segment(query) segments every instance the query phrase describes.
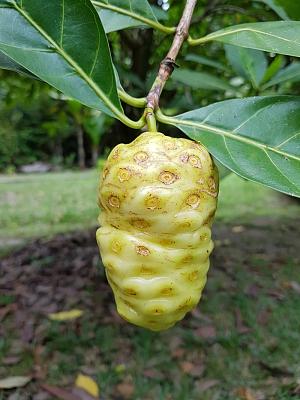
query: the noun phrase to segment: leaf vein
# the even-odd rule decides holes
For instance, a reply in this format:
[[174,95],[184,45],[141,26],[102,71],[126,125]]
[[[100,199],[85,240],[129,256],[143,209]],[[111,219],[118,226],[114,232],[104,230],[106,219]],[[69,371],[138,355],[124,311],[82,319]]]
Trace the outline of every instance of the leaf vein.
[[268,153],[264,148],[263,150],[268,158],[269,160],[272,164],[278,171],[291,185],[295,187],[298,192],[299,192],[299,187],[286,176],[281,170],[276,163],[272,159]]
[[286,144],[287,143],[291,140],[299,135],[300,135],[300,132],[295,133],[293,136],[292,136],[285,140],[279,144],[275,146],[275,148],[279,148]]

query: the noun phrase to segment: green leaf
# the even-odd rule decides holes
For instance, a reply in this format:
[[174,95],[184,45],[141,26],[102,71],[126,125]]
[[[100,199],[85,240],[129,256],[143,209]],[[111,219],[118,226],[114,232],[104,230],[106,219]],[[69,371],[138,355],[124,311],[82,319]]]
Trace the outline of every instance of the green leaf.
[[226,91],[227,90],[233,90],[235,89],[224,80],[213,75],[208,73],[199,72],[186,69],[179,69],[174,71],[171,77],[173,81],[174,80],[190,86],[195,89],[216,90]]
[[52,0],[48,2],[42,2],[38,0],[20,0],[16,1],[0,0],[0,50],[19,64],[43,80],[67,95],[90,107],[101,110],[112,116],[122,114],[122,108],[118,97],[113,69],[107,40],[100,20],[92,4],[87,0]]
[[298,62],[294,62],[289,65],[285,68],[280,71],[268,82],[264,85],[264,89],[284,82],[289,81],[295,82],[296,81],[300,81],[300,63]]
[[[125,29],[129,28],[142,27],[150,27],[146,23],[134,18],[127,15],[121,14],[118,12],[112,11],[108,9],[103,9],[99,7],[96,7],[97,10],[104,28],[105,32],[108,33]],[[156,21],[156,19],[167,19],[167,13],[156,7],[151,6],[151,10],[153,11],[155,18],[151,17],[151,20]]]
[[204,108],[185,113],[173,118],[165,117],[165,122],[175,125],[190,137],[204,144],[216,159],[237,174],[247,179],[258,182],[277,190],[300,198],[300,97],[284,96],[271,96],[269,97],[258,97],[229,100],[214,104]]
[[240,47],[227,44],[225,47],[226,56],[228,60],[237,74],[245,78],[252,83],[252,86],[257,89],[259,85],[263,78],[267,68],[267,59],[264,53],[261,51],[250,49]]
[[[163,15],[154,10],[146,0],[104,0],[100,1],[96,0],[91,1],[98,10],[108,33],[114,30],[124,29],[128,27],[139,26],[149,26],[165,33],[173,33],[177,29],[174,27],[167,27],[158,22],[156,15],[157,14],[159,19]],[[113,19],[112,21],[108,20],[104,21],[104,17]],[[110,12],[103,14],[101,10],[106,10]],[[123,18],[119,17],[113,14],[121,14]],[[120,27],[118,27],[118,23],[120,23]]]
[[287,20],[291,19],[294,20],[299,20],[300,18],[300,9],[299,4],[297,1],[293,0],[260,0],[266,4],[278,14],[282,19]]
[[4,53],[0,52],[0,69],[3,69],[13,71],[18,73],[22,75],[29,76],[29,77],[37,79],[36,77],[20,65],[6,55]]
[[148,26],[143,23],[142,22],[132,18],[125,15],[119,14],[119,13],[104,9],[99,9],[98,7],[98,10],[97,10],[104,28],[105,32],[108,33],[129,28],[144,26]]
[[285,57],[284,57],[281,55],[277,55],[268,67],[263,78],[261,83],[263,83],[267,82],[284,66],[285,62]]
[[196,54],[188,54],[185,58],[185,60],[190,61],[191,61],[212,67],[223,71],[227,71],[228,69],[222,63],[212,60],[209,58],[204,56],[200,56]]
[[263,22],[242,24],[223,29],[210,34],[200,39],[191,41],[192,45],[201,44],[213,40],[238,46],[287,55],[300,57],[300,22],[296,21],[275,21],[273,22]]
[[112,6],[118,9],[126,10],[127,11],[140,17],[142,17],[156,21],[158,21],[157,20],[152,9],[147,0],[104,0],[97,2],[96,1],[93,3],[102,3],[107,5],[108,6]]

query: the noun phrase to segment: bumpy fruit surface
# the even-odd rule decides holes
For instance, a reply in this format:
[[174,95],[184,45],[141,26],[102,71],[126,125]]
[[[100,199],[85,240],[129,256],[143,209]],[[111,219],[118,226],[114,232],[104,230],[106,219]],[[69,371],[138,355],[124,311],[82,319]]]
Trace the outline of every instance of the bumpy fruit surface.
[[104,167],[99,188],[99,204],[102,209],[99,220],[101,226],[97,231],[97,240],[108,280],[113,290],[119,314],[132,323],[153,330],[162,330],[170,327],[197,304],[206,281],[206,277],[209,266],[209,256],[212,250],[211,229],[212,219],[216,209],[218,189],[218,173],[209,154],[204,147],[190,140],[170,138],[160,133],[145,132],[130,144],[120,144],[112,150]]

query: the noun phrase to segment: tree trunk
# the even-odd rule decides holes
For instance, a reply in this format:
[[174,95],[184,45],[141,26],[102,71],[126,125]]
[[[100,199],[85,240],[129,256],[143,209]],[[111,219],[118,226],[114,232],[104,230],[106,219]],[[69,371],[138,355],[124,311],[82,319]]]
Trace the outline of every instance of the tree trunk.
[[92,165],[95,166],[97,165],[98,157],[98,145],[93,144],[92,147]]
[[78,125],[77,128],[77,149],[78,161],[78,165],[80,169],[84,169],[85,167],[85,153],[83,137],[83,130],[81,125]]

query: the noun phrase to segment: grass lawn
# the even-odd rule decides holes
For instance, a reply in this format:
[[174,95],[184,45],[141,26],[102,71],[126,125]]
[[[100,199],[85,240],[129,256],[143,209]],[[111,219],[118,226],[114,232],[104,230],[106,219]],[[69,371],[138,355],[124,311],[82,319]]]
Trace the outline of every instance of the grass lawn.
[[[26,240],[42,236],[46,239],[26,244],[24,248],[0,260],[0,378],[18,375],[34,377],[26,387],[14,390],[0,391],[0,399],[36,399],[51,400],[56,398],[43,389],[43,383],[68,391],[62,398],[72,398],[75,378],[80,373],[93,377],[101,389],[101,399],[110,400],[300,400],[300,340],[299,217],[299,203],[262,186],[244,181],[233,175],[224,179],[221,185],[220,199],[214,235],[216,246],[212,256],[212,265],[202,299],[195,311],[173,328],[161,333],[154,333],[133,326],[121,320],[116,314],[111,290],[106,282],[95,242],[97,175],[96,171],[86,171],[24,176],[0,177],[0,244],[6,245],[15,240]],[[58,322],[49,320],[48,313],[78,309],[84,312],[78,320]],[[57,233],[70,231],[70,233],[47,239]]]
[[[28,175],[0,176],[0,243],[14,243],[14,239],[51,236],[60,232],[82,229],[96,225],[98,211],[96,202],[97,194],[98,173],[94,170],[82,172],[66,172]],[[260,185],[245,181],[232,174],[224,179],[221,184],[217,220],[227,222],[234,222],[238,223],[249,222],[258,216],[268,216],[276,218],[293,218],[299,214],[299,208],[297,203],[288,202],[288,198]]]

